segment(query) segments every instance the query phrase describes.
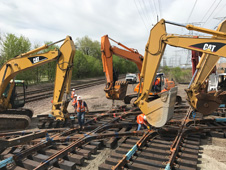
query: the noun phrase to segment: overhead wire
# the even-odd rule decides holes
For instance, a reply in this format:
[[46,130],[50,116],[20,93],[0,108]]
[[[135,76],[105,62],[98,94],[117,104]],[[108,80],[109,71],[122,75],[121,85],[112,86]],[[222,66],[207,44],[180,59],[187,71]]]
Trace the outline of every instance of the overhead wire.
[[220,0],[217,5],[211,13],[207,19],[203,24],[202,26],[204,26],[210,18],[214,12],[221,2],[223,0]]
[[[148,20],[150,20],[150,26],[152,23],[153,22],[151,17],[150,17],[148,9],[145,7],[147,7],[145,2],[146,1],[142,0],[144,7],[145,10],[147,15]],[[148,23],[149,23],[149,22],[148,21]]]
[[[154,12],[155,12],[152,5],[151,4],[150,0],[148,0],[149,5],[151,9],[151,13],[153,17],[154,21],[155,24],[155,16]],[[156,13],[156,15],[157,15],[157,14]]]
[[211,5],[209,9],[207,11],[203,17],[201,21],[202,22],[209,12],[210,10],[214,5],[216,1],[216,0],[211,4]]
[[187,24],[188,22],[189,21],[192,14],[196,5],[197,1],[198,0],[195,0],[195,2],[192,9],[186,22]]
[[148,21],[148,19],[147,15],[146,15],[144,10],[142,9],[146,6],[142,7],[141,2],[142,1],[138,0],[140,7],[142,10],[141,10],[143,14],[144,18],[146,18],[146,21]]
[[156,5],[157,7],[156,2],[157,1],[153,0],[154,2],[155,10],[156,8],[157,18],[158,18],[159,14],[158,16],[158,11]]
[[221,9],[224,9],[225,5],[226,7],[226,2],[222,7],[222,8],[221,8],[215,13],[214,17],[216,17],[219,12],[223,10]]
[[155,2],[156,1],[152,0],[152,3],[156,12],[156,18],[158,15],[157,9],[155,3]]
[[136,3],[136,0],[134,0],[135,5],[142,20],[145,26],[145,27],[147,30],[148,32],[148,28],[144,20],[144,19],[141,14]]

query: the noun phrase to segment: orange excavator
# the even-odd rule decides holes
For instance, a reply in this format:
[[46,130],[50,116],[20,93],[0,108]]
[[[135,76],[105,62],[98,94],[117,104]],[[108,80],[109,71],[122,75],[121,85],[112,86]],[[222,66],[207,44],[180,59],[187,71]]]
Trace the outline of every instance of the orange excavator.
[[[119,100],[124,100],[125,104],[130,104],[131,99],[136,97],[138,96],[137,94],[142,92],[142,83],[140,89],[140,84],[137,84],[135,88],[134,87],[134,92],[136,92],[136,94],[132,94],[126,95],[127,87],[128,86],[127,82],[123,81],[118,81],[117,75],[114,70],[113,65],[113,55],[115,55],[131,61],[135,63],[136,64],[139,71],[140,72],[142,67],[143,60],[143,56],[136,50],[128,47],[112,39],[107,35],[103,35],[101,39],[101,47],[102,57],[103,69],[105,73],[107,82],[104,91],[106,92],[106,96],[108,99]],[[158,94],[164,89],[168,91],[169,90],[174,87],[175,87],[175,83],[173,81],[169,81],[165,77],[163,73],[158,73],[155,78],[154,84],[153,82],[153,87],[149,95],[155,98],[152,99],[159,98]],[[110,41],[110,40],[114,42],[120,46],[124,48],[124,49],[119,48],[115,46],[111,46]],[[181,99],[178,95],[178,103],[179,101],[180,103]],[[140,82],[140,73],[138,75]]]

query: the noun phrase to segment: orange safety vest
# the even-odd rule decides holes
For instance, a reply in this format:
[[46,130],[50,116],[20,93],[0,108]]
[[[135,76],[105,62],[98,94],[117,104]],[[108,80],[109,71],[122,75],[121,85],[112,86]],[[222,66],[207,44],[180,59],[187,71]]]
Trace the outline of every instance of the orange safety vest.
[[79,101],[77,101],[77,112],[85,112],[85,108],[83,100],[81,106]]
[[137,116],[137,123],[140,124],[144,124],[144,120],[145,122],[144,118],[145,114],[141,114]]
[[78,99],[73,98],[72,102],[72,106],[74,106],[76,104],[77,100]]
[[160,82],[159,78],[157,78],[154,84],[155,85],[159,85],[160,83]]
[[75,91],[72,91],[71,94],[71,98],[73,98],[75,93]]

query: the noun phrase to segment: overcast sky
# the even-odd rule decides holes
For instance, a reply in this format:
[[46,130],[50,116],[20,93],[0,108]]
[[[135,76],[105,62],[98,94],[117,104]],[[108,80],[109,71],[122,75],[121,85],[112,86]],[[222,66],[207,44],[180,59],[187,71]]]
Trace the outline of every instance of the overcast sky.
[[[88,35],[91,39],[100,41],[102,35],[108,34],[112,38],[122,43],[131,48],[136,48],[142,54],[144,54],[144,50],[149,34],[149,32],[152,27],[157,21],[157,17],[176,22],[183,23],[194,23],[206,28],[214,29],[226,15],[226,0],[0,0],[0,34],[12,33],[18,36],[22,35],[30,39],[33,44],[38,44],[43,45],[44,41],[57,41],[69,35],[74,39]],[[165,55],[167,58],[167,64],[175,60],[175,56],[181,57],[181,63],[186,62],[187,53],[182,50],[174,48],[168,48]],[[190,33],[184,29],[170,26],[167,31],[170,33],[187,34]],[[177,63],[180,61],[177,58]]]

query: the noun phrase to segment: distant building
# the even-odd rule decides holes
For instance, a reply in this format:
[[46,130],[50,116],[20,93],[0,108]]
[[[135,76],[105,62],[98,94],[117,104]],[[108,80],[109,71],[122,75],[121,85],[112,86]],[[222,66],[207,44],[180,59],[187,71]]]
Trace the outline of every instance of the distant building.
[[217,73],[226,73],[226,63],[217,63],[216,65]]

